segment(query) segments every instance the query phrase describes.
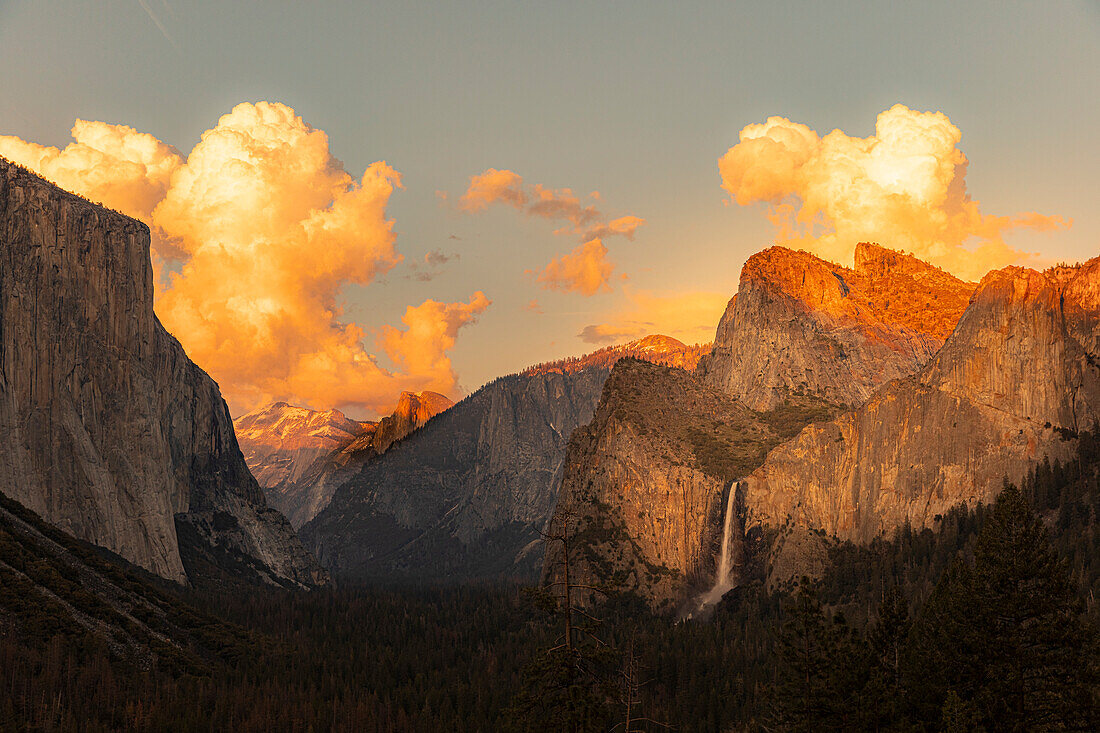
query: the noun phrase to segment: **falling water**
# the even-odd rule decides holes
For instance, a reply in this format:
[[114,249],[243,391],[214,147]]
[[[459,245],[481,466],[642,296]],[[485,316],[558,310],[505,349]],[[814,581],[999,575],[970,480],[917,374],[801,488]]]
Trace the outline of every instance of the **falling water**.
[[734,587],[732,575],[732,562],[730,554],[730,547],[736,491],[740,483],[735,481],[731,483],[728,494],[723,527],[723,535],[714,585],[707,591],[697,596],[695,609],[686,616],[690,618],[699,614],[715,604],[730,590]]

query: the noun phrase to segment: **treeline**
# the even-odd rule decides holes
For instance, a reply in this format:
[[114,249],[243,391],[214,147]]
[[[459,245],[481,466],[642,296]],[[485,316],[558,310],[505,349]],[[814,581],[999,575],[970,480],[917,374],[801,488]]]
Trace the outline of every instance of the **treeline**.
[[786,609],[776,656],[775,682],[770,691],[766,716],[780,730],[985,731],[1097,730],[1100,659],[1096,629],[1071,580],[1068,563],[1056,553],[1041,519],[1031,510],[1016,486],[1006,486],[987,515],[970,553],[956,555],[914,617],[898,585],[887,588],[870,625],[862,629],[850,625],[842,611],[824,608],[812,583],[805,581]]
[[[678,624],[648,617],[637,607],[621,612],[616,599],[604,605],[596,643],[580,640],[573,665],[552,644],[529,669],[519,695],[525,707],[510,719],[519,730],[661,730],[668,726],[678,730],[1100,730],[1097,708],[1100,681],[1096,593],[1100,588],[1100,445],[1095,432],[1080,434],[1077,459],[1063,464],[1041,463],[1025,478],[1020,489],[1007,485],[994,506],[956,507],[938,520],[936,529],[904,527],[892,537],[861,546],[845,542],[831,547],[829,568],[820,580],[802,582],[794,593],[769,594],[760,575],[727,595],[709,621]],[[649,719],[628,726],[624,671],[633,665],[644,669],[635,715]],[[552,618],[561,616],[562,603],[551,604]]]
[[[113,649],[102,634],[65,620],[57,604],[39,603],[35,592],[6,584],[0,591],[0,730],[354,730],[359,731],[636,730],[1096,730],[1096,594],[1100,572],[1098,536],[1100,453],[1095,434],[1082,434],[1078,459],[1064,464],[1042,464],[992,506],[953,510],[939,520],[936,530],[904,528],[893,538],[866,546],[836,545],[826,575],[793,594],[769,594],[760,576],[728,593],[709,620],[681,622],[648,614],[635,598],[612,597],[583,622],[592,632],[563,654],[561,603],[512,585],[452,587],[355,587],[305,594],[259,589],[237,594],[182,594],[150,589],[150,601],[187,630],[190,665],[165,665]],[[48,570],[19,557],[12,542],[0,542],[0,565],[18,563],[45,576]],[[133,593],[146,580],[128,575]]]

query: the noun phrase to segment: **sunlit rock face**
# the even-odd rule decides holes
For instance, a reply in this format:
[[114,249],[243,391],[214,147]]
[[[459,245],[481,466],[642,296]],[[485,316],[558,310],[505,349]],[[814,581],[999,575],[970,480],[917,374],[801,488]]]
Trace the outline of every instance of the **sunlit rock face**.
[[269,507],[241,456],[227,408],[215,383],[187,357],[177,341],[163,329],[154,314],[148,227],[68,193],[0,158],[0,486],[4,492],[67,532],[106,548],[160,576],[183,583],[207,572],[224,571],[237,578],[306,587],[327,581],[325,575],[301,545],[284,517]]
[[[702,382],[687,371],[630,359],[618,362],[607,381],[592,421],[574,433],[567,450],[562,486],[550,533],[571,537],[571,581],[587,585],[607,584],[619,591],[638,593],[655,611],[671,612],[713,581],[727,498],[735,479],[747,475],[762,463],[768,451],[810,420],[832,418],[837,408],[814,396],[793,396],[780,410],[757,412],[723,391]],[[546,582],[562,580],[562,544],[552,544],[546,551],[543,575]],[[741,507],[739,503],[734,557],[742,557]]]
[[706,347],[690,347],[668,337],[649,337],[625,345],[605,348],[588,355],[545,364],[492,381],[386,451],[347,472],[328,507],[300,530],[305,542],[334,573],[351,578],[427,578],[449,580],[507,577],[531,580],[537,579],[543,556],[538,532],[547,525],[557,497],[566,445],[574,429],[590,420],[611,366],[625,356],[634,355],[693,366]]
[[[638,593],[656,609],[669,611],[687,600],[713,572],[720,521],[716,507],[723,507],[731,483],[760,469],[770,451],[779,454],[788,449],[779,445],[804,428],[809,434],[850,406],[861,405],[889,380],[909,377],[930,361],[953,330],[976,287],[912,257],[870,244],[857,247],[854,268],[839,267],[803,252],[774,247],[752,256],[743,267],[739,290],[720,322],[713,347],[692,376],[620,363],[604,391],[593,422],[576,433],[569,450],[557,517],[575,516],[581,551],[576,555],[577,570],[585,579]],[[745,542],[744,518],[752,519],[749,529],[771,527],[753,503],[766,493],[741,489],[745,496],[737,502],[740,541]],[[816,446],[791,458],[791,464],[817,466]],[[880,431],[867,439],[890,446],[892,438]],[[554,578],[553,556],[548,554],[544,578]],[[814,552],[786,552],[798,564]],[[805,542],[785,542],[787,549],[803,546]]]
[[698,373],[705,382],[741,399],[750,407],[760,410],[772,409],[793,393],[815,394],[833,403],[855,406],[863,403],[883,383],[915,373],[939,350],[965,308],[975,287],[915,258],[865,242],[856,248],[854,268],[848,269],[807,254],[774,246],[751,257],[743,266],[738,294],[730,303],[719,324],[711,353],[700,362]]
[[369,459],[386,451],[391,445],[425,424],[429,419],[452,406],[453,402],[446,396],[425,390],[420,393],[403,392],[394,412],[377,423],[351,420],[338,410],[317,411],[278,402],[237,418],[234,425],[246,462],[272,504],[286,515],[295,528],[305,524],[327,505],[337,484]]
[[[429,391],[419,393],[403,392],[392,414],[381,420],[370,436],[369,443],[374,452],[380,454],[385,452],[395,442],[405,437],[425,424],[429,419],[453,406],[453,401],[443,395]],[[354,441],[350,447],[352,451],[366,448],[366,435],[362,435]]]
[[748,524],[779,526],[788,523],[822,529],[841,538],[864,541],[909,522],[918,527],[930,525],[953,504],[993,499],[1007,478],[1016,482],[1036,459],[1068,457],[1074,449],[1073,434],[1100,421],[1100,261],[1099,257],[1077,267],[1057,267],[1044,272],[1012,267],[987,274],[945,346],[918,375],[887,385],[861,407],[825,424],[813,425],[770,454],[765,464],[747,480]]

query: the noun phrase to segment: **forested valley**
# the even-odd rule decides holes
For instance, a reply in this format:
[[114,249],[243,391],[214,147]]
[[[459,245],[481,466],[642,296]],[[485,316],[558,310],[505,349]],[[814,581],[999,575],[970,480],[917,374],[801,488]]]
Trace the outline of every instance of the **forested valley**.
[[[553,592],[505,584],[455,587],[357,586],[303,593],[260,589],[179,591],[49,527],[42,530],[97,572],[149,605],[140,628],[82,589],[67,569],[8,524],[0,523],[0,730],[420,730],[1096,730],[1100,656],[1096,594],[1100,589],[1100,440],[1085,432],[1076,461],[1038,464],[1019,488],[1008,485],[994,505],[953,509],[933,530],[907,528],[867,546],[833,543],[825,577],[769,594],[762,573],[728,593],[709,619],[682,622],[649,614],[638,600],[611,594],[604,603],[572,612],[572,643],[563,642],[564,607]],[[4,507],[30,524],[35,517],[6,499]],[[142,640],[139,654],[118,643],[121,637]]]

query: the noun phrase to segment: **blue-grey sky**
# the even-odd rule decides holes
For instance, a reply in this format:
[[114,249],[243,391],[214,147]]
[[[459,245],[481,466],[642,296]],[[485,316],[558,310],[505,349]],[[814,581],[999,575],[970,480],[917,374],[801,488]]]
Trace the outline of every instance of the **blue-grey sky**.
[[[0,2],[0,133],[49,146],[66,146],[75,118],[125,124],[187,152],[239,102],[281,102],[328,136],[331,152],[357,180],[372,162],[384,160],[401,174],[404,188],[393,193],[385,211],[395,221],[396,249],[410,261],[436,250],[455,255],[431,280],[417,280],[403,263],[371,284],[344,287],[344,318],[370,330],[399,322],[406,307],[426,300],[465,302],[479,289],[493,301],[476,322],[461,329],[450,356],[461,387],[468,389],[529,364],[596,348],[578,337],[582,329],[631,314],[630,292],[658,297],[697,292],[733,295],[742,262],[776,237],[761,205],[737,206],[722,188],[717,164],[745,126],[778,114],[824,135],[837,127],[854,138],[874,135],[876,116],[899,102],[916,111],[942,111],[961,132],[968,190],[987,214],[1012,215],[1026,210],[1073,219],[1072,227],[1048,233],[1021,229],[1004,235],[1009,246],[1054,260],[1092,258],[1100,249],[1100,218],[1094,174],[1100,165],[1100,11],[1094,2],[832,2],[708,3],[604,2],[392,3],[212,2],[102,0],[95,2]],[[590,296],[544,289],[533,275],[578,244],[578,238],[552,234],[555,224],[502,205],[467,214],[456,205],[472,176],[489,168],[510,169],[531,184],[600,193],[598,206],[610,216],[636,215],[647,220],[633,239],[604,239],[616,267],[609,291]]]

